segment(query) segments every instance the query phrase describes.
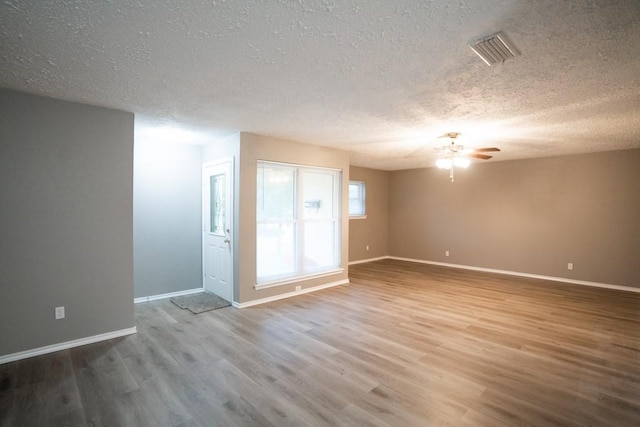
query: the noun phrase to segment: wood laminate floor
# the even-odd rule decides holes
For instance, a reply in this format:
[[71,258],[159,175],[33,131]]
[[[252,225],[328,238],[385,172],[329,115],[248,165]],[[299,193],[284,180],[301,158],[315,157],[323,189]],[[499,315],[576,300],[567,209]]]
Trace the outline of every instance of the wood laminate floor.
[[386,260],[350,267],[351,284],[242,310],[227,308],[197,315],[181,310],[167,300],[136,305],[137,334],[0,366],[0,425],[5,426],[215,426],[253,425],[258,426],[352,425],[357,426],[519,426],[640,426],[640,294]]

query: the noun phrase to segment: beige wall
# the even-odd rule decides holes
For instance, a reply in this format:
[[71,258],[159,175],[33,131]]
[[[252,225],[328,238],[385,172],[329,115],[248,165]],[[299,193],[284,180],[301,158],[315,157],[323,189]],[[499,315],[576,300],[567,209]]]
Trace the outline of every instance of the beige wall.
[[[389,196],[389,172],[352,166],[350,166],[350,180],[365,181],[366,191],[366,218],[360,219],[350,219],[349,224],[349,258],[350,262],[386,256],[389,252],[388,242],[389,212],[388,200]],[[368,244],[369,250],[365,250]]]
[[[238,241],[236,246],[238,257],[236,262],[238,273],[235,279],[237,293],[237,302],[244,303],[295,291],[296,285],[301,285],[303,289],[348,279],[348,241],[349,237],[348,200],[349,158],[346,152],[328,148],[297,143],[243,132],[240,136],[239,179],[239,205],[236,210],[240,216],[236,229]],[[343,272],[325,277],[305,280],[276,287],[259,290],[254,289],[256,282],[256,184],[257,160],[263,160],[339,169],[343,171],[342,256]]]
[[[640,149],[582,155],[476,164],[457,174],[455,183],[449,182],[447,172],[433,168],[391,172],[389,185],[390,227],[389,255],[395,256],[566,278],[640,288]],[[566,269],[569,262],[574,263],[574,271]],[[445,258],[445,250],[450,250],[450,256]]]

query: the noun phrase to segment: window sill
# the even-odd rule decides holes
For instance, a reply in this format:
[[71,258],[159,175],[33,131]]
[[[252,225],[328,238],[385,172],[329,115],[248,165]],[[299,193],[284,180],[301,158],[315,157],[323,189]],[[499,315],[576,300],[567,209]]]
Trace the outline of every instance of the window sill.
[[254,285],[254,290],[260,290],[275,287],[287,285],[300,282],[300,281],[319,278],[339,274],[344,272],[343,268],[336,269],[320,273],[294,277],[286,280],[270,282],[259,284]]
[[364,216],[351,216],[349,217],[350,221],[352,219],[366,219],[367,217],[367,215],[362,215]]

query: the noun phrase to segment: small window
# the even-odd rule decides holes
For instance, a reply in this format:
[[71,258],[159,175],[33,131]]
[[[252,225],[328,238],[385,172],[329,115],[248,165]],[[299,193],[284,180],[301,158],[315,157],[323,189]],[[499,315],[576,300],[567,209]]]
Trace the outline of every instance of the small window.
[[349,217],[364,217],[366,214],[366,191],[365,182],[361,181],[349,181]]

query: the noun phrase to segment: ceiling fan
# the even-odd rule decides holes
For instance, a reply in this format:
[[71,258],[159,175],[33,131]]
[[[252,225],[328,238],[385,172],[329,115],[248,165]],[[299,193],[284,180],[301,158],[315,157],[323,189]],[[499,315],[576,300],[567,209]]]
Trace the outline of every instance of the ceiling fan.
[[436,161],[436,166],[443,169],[450,169],[450,181],[454,183],[454,167],[461,167],[465,168],[469,166],[471,158],[486,160],[491,159],[493,156],[481,153],[492,152],[499,152],[501,149],[494,147],[480,148],[469,150],[465,150],[463,145],[456,144],[456,139],[460,134],[456,132],[451,132],[444,135],[451,139],[451,144],[439,148],[442,157]]

